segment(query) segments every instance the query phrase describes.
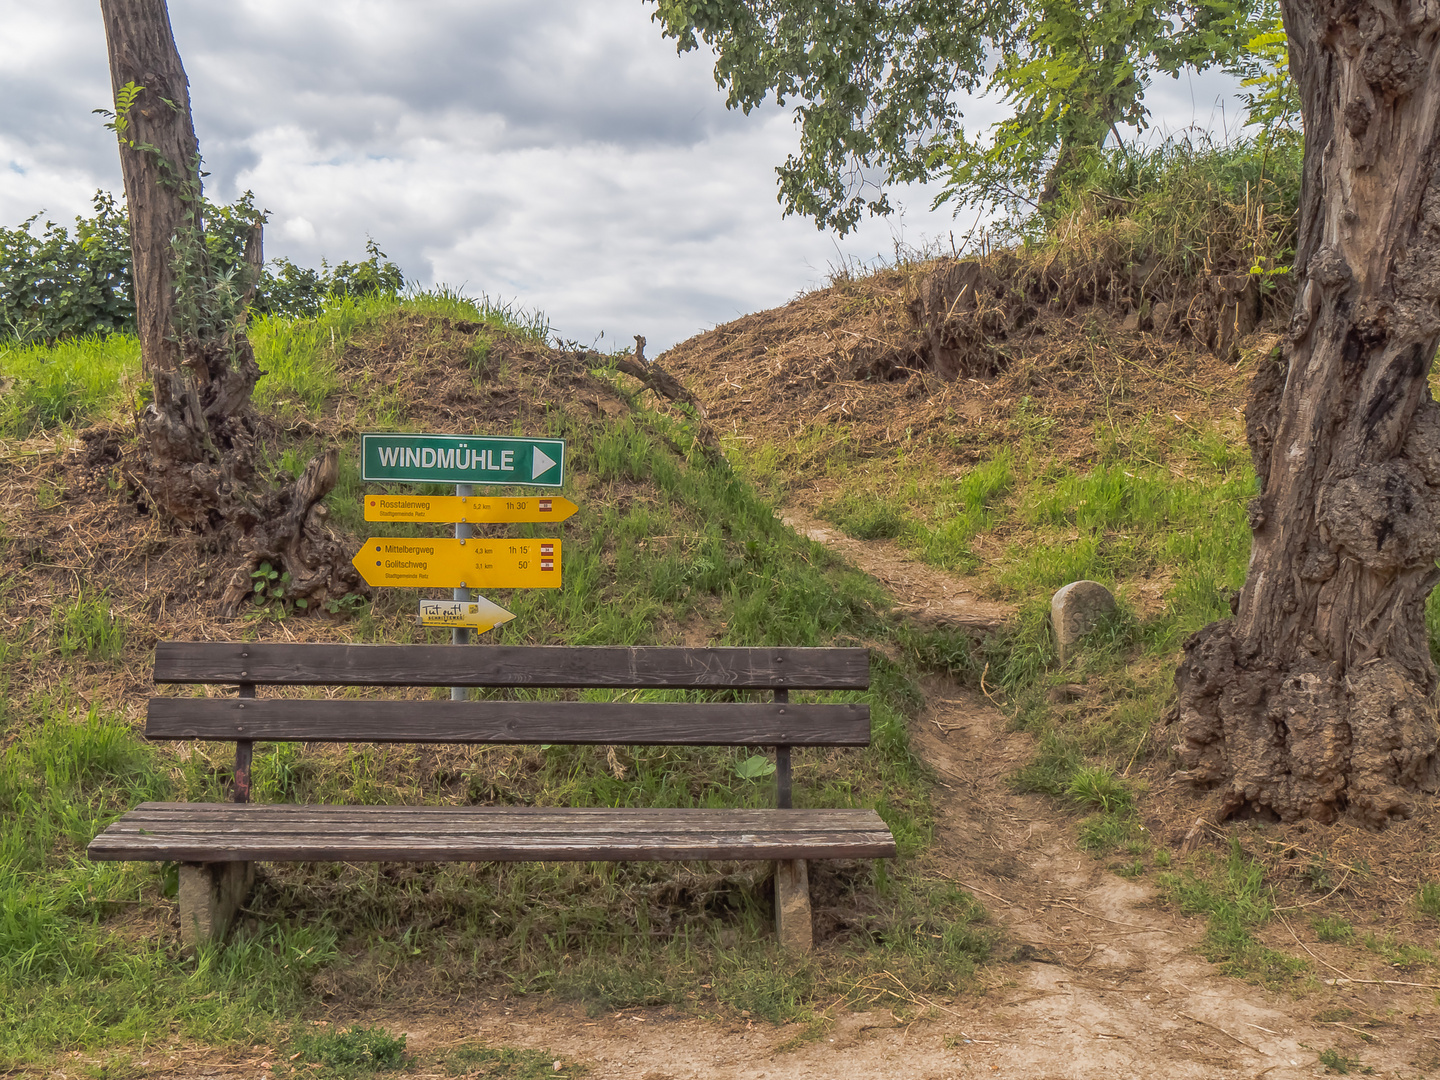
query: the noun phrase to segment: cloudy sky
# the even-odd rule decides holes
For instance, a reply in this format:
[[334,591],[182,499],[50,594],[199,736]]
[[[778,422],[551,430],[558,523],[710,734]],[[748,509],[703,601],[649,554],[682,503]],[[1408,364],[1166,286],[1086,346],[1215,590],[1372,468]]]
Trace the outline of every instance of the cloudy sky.
[[[643,332],[654,355],[672,343],[748,312],[782,304],[846,262],[889,256],[898,241],[914,246],[965,235],[975,216],[928,209],[933,191],[903,188],[891,197],[904,212],[839,239],[798,218],[781,219],[773,171],[796,143],[790,112],[771,105],[749,115],[727,112],[705,54],[678,55],[650,21],[650,5],[631,0],[170,0],[172,24],[190,81],[195,122],[209,171],[207,193],[227,201],[249,188],[271,213],[266,252],[309,265],[361,257],[368,234],[419,284],[445,283],[543,312],[566,339],[622,344]],[[95,188],[122,191],[113,138],[90,110],[111,104],[105,45],[97,0],[0,0],[0,96],[0,223],[13,226],[38,210],[61,222],[87,210]],[[1158,130],[1233,127],[1239,113],[1229,79],[1209,74],[1157,82],[1149,95]],[[1001,114],[983,99],[966,106],[967,127],[982,128]]]

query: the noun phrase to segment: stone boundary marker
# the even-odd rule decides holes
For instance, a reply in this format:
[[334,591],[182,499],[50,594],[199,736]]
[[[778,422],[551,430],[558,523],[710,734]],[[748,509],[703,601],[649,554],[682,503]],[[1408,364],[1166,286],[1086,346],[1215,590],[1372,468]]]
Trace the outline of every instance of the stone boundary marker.
[[1064,586],[1053,596],[1051,604],[1051,621],[1056,637],[1060,662],[1065,664],[1075,643],[1095,626],[1101,617],[1116,610],[1116,602],[1111,592],[1099,582],[1082,580]]

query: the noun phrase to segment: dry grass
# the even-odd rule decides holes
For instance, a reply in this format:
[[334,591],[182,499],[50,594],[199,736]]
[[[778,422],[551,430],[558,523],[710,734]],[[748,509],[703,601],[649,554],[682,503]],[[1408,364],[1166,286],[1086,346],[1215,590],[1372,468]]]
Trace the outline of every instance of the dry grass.
[[[908,311],[927,276],[945,270],[944,264],[922,263],[881,271],[873,277],[843,280],[772,310],[743,317],[678,345],[660,359],[703,398],[713,426],[745,457],[771,446],[794,468],[813,467],[831,457],[851,462],[903,452],[933,454],[943,467],[962,468],[992,454],[995,446],[1044,430],[1059,455],[1081,461],[1095,451],[1097,428],[1126,429],[1149,417],[1230,418],[1237,430],[1252,359],[1273,347],[1275,334],[1250,335],[1239,363],[1223,359],[1176,335],[1144,329],[1101,306],[1066,315],[1060,305],[1040,307],[1029,322],[987,342],[994,374],[943,379],[912,360],[927,349],[927,338]],[[888,368],[893,378],[866,377],[875,369],[877,348],[905,361]]]

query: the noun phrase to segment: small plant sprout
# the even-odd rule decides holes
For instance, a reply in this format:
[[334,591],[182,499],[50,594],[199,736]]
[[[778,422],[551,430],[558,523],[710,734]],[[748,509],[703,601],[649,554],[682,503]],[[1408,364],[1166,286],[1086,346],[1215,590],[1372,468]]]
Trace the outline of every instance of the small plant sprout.
[[755,754],[736,764],[734,773],[742,779],[749,781],[754,781],[773,775],[776,770],[775,762],[766,755]]
[[301,597],[292,599],[286,594],[291,581],[290,573],[277,571],[267,560],[251,573],[252,583],[252,599],[255,606],[248,617],[253,618],[269,617],[284,619],[291,609],[305,610],[309,605],[308,599]]

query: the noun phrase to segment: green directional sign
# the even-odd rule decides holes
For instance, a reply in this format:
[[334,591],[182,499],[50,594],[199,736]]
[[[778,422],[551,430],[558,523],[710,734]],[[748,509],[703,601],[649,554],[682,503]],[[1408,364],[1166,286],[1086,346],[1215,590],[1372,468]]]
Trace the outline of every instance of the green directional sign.
[[528,485],[557,488],[562,485],[565,460],[564,440],[418,434],[368,433],[362,435],[362,480],[500,485]]

